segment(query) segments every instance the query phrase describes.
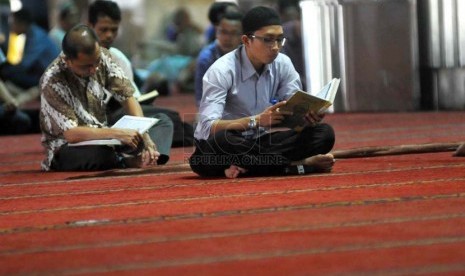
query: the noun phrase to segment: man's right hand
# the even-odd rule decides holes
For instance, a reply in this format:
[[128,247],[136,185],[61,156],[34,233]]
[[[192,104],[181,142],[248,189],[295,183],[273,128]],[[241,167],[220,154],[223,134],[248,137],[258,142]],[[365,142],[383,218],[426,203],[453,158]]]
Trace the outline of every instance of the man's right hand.
[[280,123],[284,118],[283,114],[279,112],[279,108],[285,105],[287,101],[281,101],[269,107],[257,116],[258,125],[260,126],[267,127]]
[[9,103],[4,103],[3,106],[5,113],[11,114],[15,112],[17,110],[18,106],[15,102],[7,102]]

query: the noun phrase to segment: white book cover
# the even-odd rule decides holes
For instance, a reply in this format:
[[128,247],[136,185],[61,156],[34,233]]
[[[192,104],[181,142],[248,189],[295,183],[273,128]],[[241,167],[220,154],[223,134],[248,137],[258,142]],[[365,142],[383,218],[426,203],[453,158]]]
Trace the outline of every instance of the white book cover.
[[[135,116],[125,115],[116,122],[111,128],[131,129],[136,130],[141,134],[146,132],[154,125],[159,121],[159,119],[153,118],[141,117]],[[114,139],[100,139],[96,140],[91,140],[67,144],[70,146],[99,145],[122,145],[121,141]]]

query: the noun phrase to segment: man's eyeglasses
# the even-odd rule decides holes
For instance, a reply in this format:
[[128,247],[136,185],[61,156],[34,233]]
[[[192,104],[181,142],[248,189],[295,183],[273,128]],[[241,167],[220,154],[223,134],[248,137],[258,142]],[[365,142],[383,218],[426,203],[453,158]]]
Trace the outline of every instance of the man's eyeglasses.
[[249,35],[249,37],[256,38],[260,40],[266,45],[270,47],[273,47],[277,41],[277,43],[278,47],[282,47],[285,45],[286,39],[287,38],[278,38],[268,37],[264,37],[253,35]]

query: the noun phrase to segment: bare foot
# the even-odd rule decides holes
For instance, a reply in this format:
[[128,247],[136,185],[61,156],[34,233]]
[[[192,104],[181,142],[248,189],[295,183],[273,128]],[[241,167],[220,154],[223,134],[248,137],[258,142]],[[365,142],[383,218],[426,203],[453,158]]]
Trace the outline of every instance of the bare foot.
[[307,158],[303,160],[303,165],[311,166],[314,167],[317,172],[330,172],[335,162],[334,156],[333,155],[328,153],[329,154],[320,154],[313,156]]
[[236,178],[240,175],[239,174],[247,172],[247,170],[243,168],[239,167],[235,165],[231,165],[228,169],[225,169],[225,176],[228,178]]
[[461,157],[465,156],[465,143],[463,144],[461,144],[454,153],[453,156],[460,157]]

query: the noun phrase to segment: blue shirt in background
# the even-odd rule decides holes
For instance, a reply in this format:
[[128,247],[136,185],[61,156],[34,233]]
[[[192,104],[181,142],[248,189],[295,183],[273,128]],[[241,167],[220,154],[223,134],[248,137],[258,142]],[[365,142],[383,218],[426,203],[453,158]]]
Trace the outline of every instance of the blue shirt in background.
[[35,24],[32,24],[26,34],[26,42],[22,59],[20,63],[16,65],[12,65],[7,63],[2,66],[0,73],[2,79],[10,81],[19,86],[26,89],[38,85],[40,78],[50,63],[58,56],[60,52],[57,46],[49,37],[47,32]]
[[202,49],[198,56],[196,65],[195,76],[195,98],[197,107],[199,107],[202,96],[202,79],[205,73],[212,64],[223,55],[223,54],[218,46],[218,44],[214,41]]

